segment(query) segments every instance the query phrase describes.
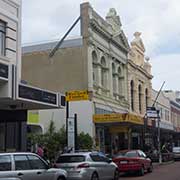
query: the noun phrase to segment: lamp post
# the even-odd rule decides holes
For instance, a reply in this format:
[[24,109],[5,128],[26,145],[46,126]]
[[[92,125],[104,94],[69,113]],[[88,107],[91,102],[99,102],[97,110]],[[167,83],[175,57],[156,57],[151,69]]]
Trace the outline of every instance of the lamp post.
[[158,149],[159,161],[160,165],[162,163],[162,159],[161,148],[160,135],[160,113],[159,115],[160,111],[158,110],[157,109],[157,113],[158,117],[157,115],[158,127],[158,138],[157,136],[158,140],[157,138],[158,142]]

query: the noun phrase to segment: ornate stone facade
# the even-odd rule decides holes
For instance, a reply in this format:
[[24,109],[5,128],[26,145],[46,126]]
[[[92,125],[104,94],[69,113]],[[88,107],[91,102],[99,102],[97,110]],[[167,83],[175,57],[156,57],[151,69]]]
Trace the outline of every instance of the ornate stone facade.
[[134,39],[131,43],[131,49],[129,53],[128,70],[128,81],[129,99],[130,111],[138,115],[144,116],[146,111],[146,107],[151,106],[151,97],[152,85],[151,81],[153,77],[151,74],[151,66],[149,62],[149,58],[147,56],[145,59],[145,49],[144,45],[140,36],[142,34],[139,32],[135,32],[134,34],[135,38]]

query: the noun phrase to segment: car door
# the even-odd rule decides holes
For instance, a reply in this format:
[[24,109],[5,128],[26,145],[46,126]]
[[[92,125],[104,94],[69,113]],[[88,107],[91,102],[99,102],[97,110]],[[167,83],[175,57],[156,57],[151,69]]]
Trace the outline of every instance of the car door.
[[104,159],[97,153],[92,153],[90,156],[93,161],[92,165],[90,166],[93,166],[96,170],[100,179],[108,179],[108,174],[107,169],[108,163],[104,161]]
[[13,155],[14,162],[14,166],[12,171],[15,175],[15,177],[18,177],[22,179],[23,180],[33,180],[31,179],[40,180],[36,178],[36,176],[35,172],[31,170],[31,167],[28,160],[27,156],[24,154],[15,154],[17,155]]
[[47,170],[49,169],[49,168],[48,164],[44,162],[41,158],[35,155],[27,155],[30,165],[33,171],[36,175],[37,176],[37,180],[47,180],[54,179],[55,173],[55,172]]
[[16,175],[11,171],[12,169],[12,159],[11,155],[0,155],[0,178],[15,177]]
[[106,174],[106,177],[104,178],[108,179],[112,179],[114,175],[115,167],[112,163],[110,163],[109,157],[108,159],[105,155],[101,154],[99,154],[101,161],[102,162],[104,163],[104,172],[102,173]]

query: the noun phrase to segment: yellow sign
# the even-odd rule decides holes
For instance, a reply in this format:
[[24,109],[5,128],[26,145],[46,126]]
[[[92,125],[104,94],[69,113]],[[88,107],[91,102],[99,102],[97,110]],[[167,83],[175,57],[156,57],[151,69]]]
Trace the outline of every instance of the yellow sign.
[[129,128],[125,126],[124,127],[118,126],[114,126],[110,127],[110,133],[122,133],[120,132],[124,133],[127,133],[129,130]]
[[85,100],[89,100],[89,94],[87,90],[83,90],[81,91],[70,91],[66,93],[66,101],[76,101]]
[[93,115],[93,122],[96,123],[106,123],[121,122],[127,122],[132,123],[139,124],[143,125],[144,123],[143,118],[139,116],[131,114],[125,113],[127,114],[120,114],[116,113],[118,114],[97,114]]
[[38,112],[28,112],[28,123],[32,124],[30,123],[34,124],[38,124],[39,122],[39,116]]
[[124,122],[126,118],[126,114],[96,114],[94,115],[93,116],[93,121],[96,123],[106,123],[110,122],[108,123],[113,122]]

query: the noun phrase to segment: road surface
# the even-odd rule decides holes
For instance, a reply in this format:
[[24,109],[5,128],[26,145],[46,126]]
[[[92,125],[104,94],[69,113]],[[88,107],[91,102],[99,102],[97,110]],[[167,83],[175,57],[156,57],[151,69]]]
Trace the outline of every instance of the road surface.
[[173,162],[175,163],[171,163],[163,165],[155,165],[152,173],[145,173],[145,175],[144,176],[132,175],[124,175],[120,176],[119,180],[180,180],[180,162]]

